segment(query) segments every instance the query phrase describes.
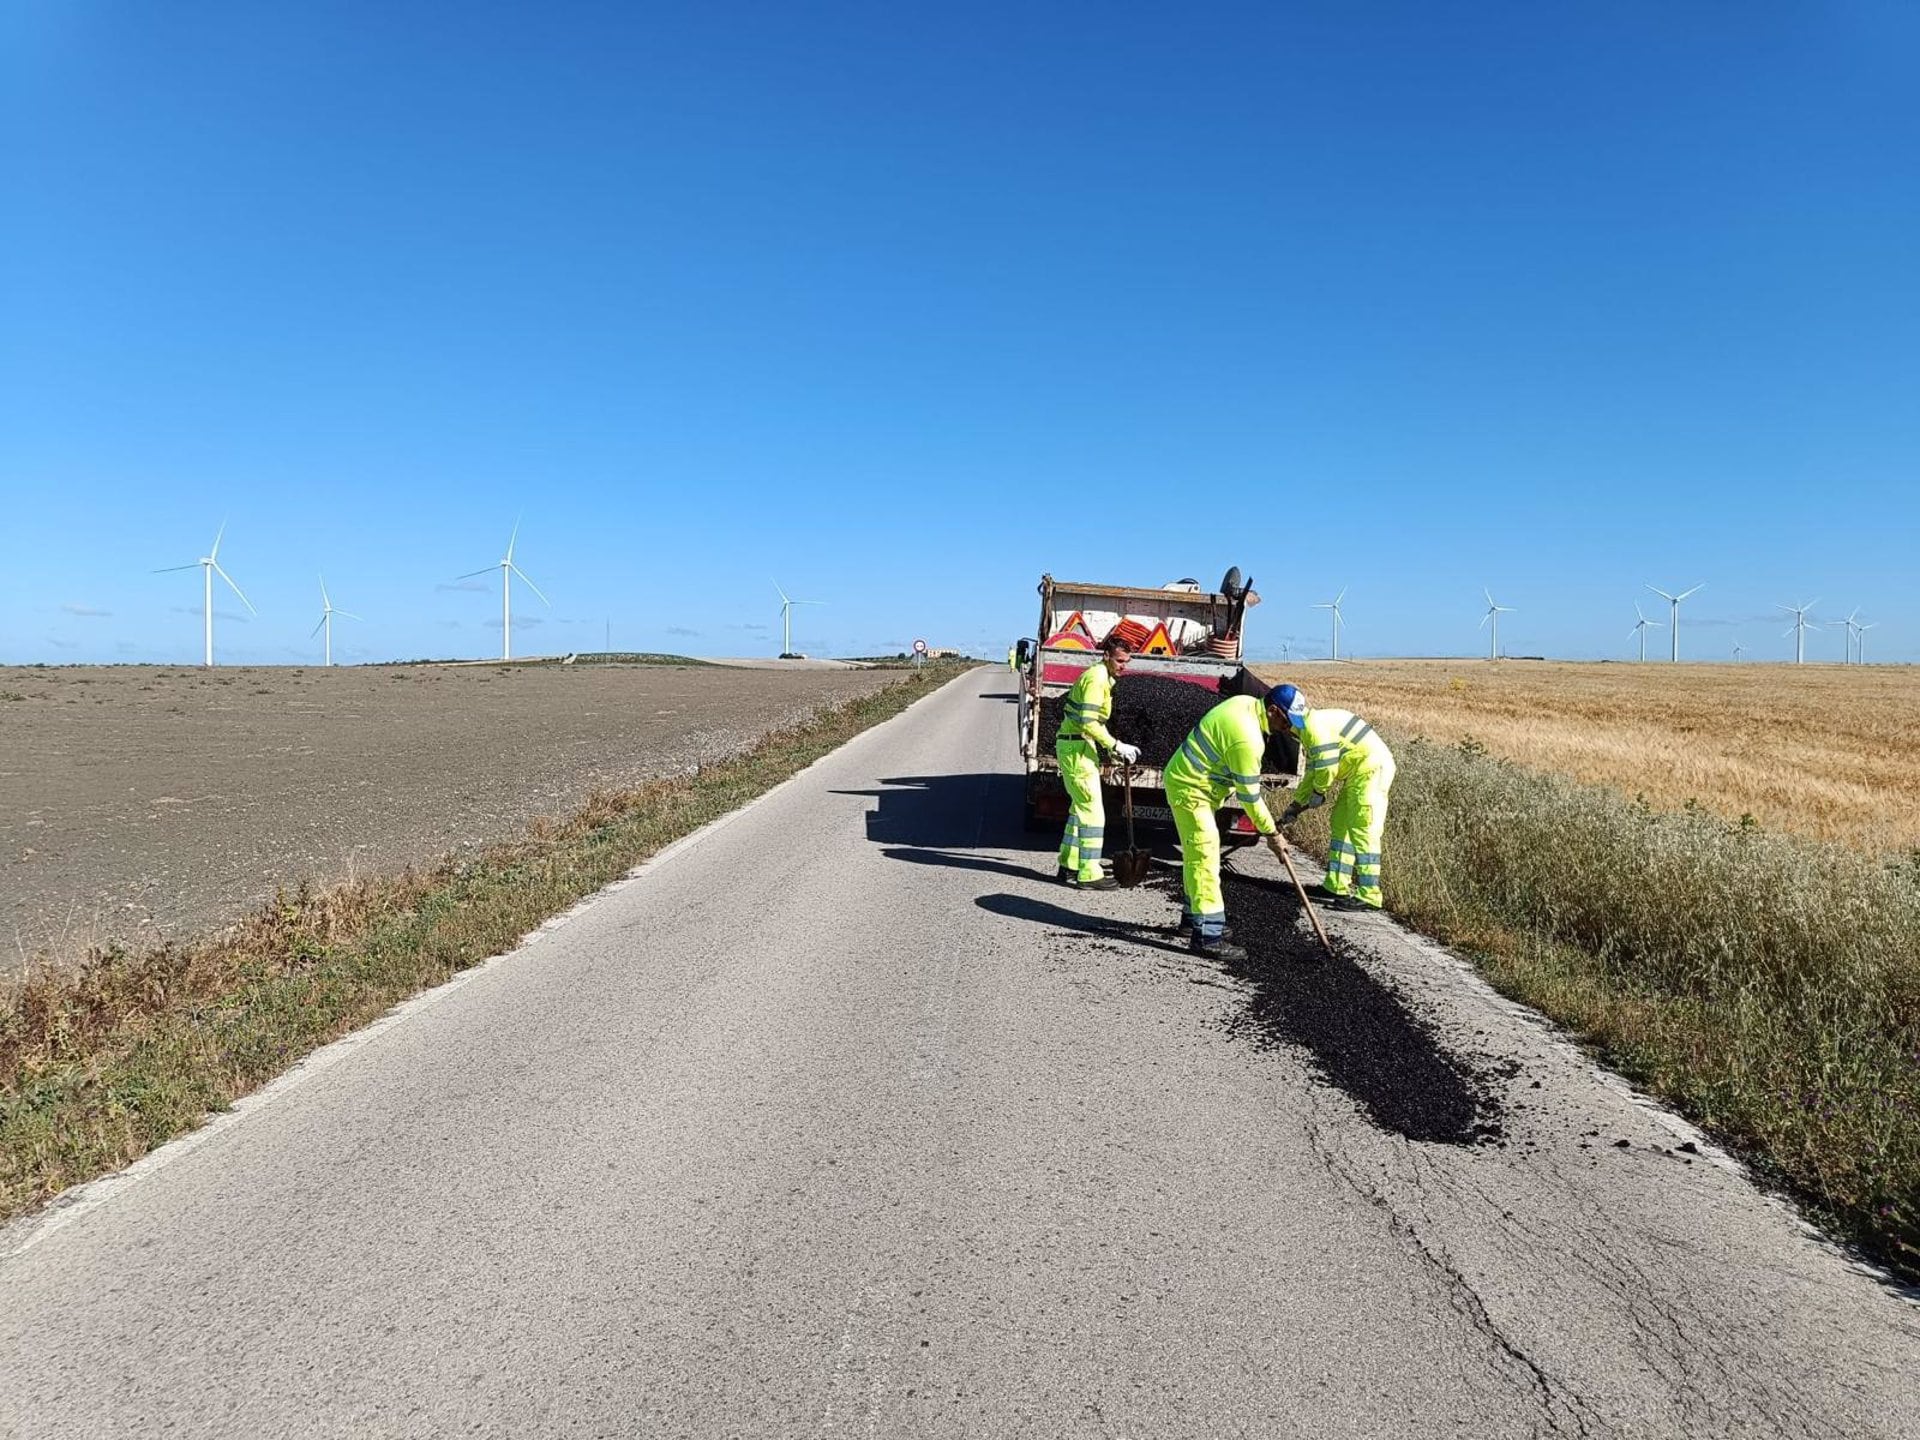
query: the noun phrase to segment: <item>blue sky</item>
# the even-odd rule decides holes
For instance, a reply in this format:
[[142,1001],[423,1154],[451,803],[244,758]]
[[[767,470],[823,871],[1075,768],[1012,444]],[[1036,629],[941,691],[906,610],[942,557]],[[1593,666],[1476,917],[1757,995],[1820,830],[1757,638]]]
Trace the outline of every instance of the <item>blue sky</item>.
[[[1357,654],[1483,654],[1483,585],[1505,605],[1503,648],[1573,658],[1628,656],[1636,600],[1707,581],[1683,612],[1687,656],[1790,658],[1778,601],[1874,620],[1869,659],[1920,660],[1915,564],[1920,402],[1920,7],[1899,3],[1024,5],[195,3],[12,0],[0,28],[0,494],[12,551],[0,583],[0,661],[196,660],[200,577],[149,571],[197,559],[225,520],[221,558],[260,612],[219,604],[224,661],[310,662],[322,571],[339,606],[342,659],[498,653],[498,591],[449,584],[498,558],[517,519],[520,561],[554,603],[515,598],[516,653],[616,646],[723,655],[777,650],[779,583],[824,605],[798,612],[795,645],[818,654],[894,650],[916,636],[995,654],[1032,627],[1038,574],[1150,584],[1243,566],[1264,593],[1248,635],[1257,652],[1325,653],[1325,599],[1347,586],[1345,648]],[[1840,632],[1817,631],[1809,656],[1840,658]]]

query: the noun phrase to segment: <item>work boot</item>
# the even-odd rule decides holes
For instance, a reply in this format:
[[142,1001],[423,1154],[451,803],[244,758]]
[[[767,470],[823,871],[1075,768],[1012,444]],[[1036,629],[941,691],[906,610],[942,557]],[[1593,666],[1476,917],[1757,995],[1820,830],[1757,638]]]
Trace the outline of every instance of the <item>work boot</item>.
[[1077,870],[1072,867],[1062,865],[1057,867],[1056,874],[1056,879],[1059,883],[1068,884],[1074,884],[1077,878]]
[[1084,891],[1100,891],[1111,890],[1119,888],[1118,883],[1111,875],[1103,873],[1099,879],[1092,881],[1078,881],[1077,888]]
[[1190,939],[1189,948],[1192,953],[1223,963],[1238,963],[1248,960],[1248,952],[1244,947],[1223,936],[1205,937],[1195,932]]
[[1377,913],[1380,907],[1369,904],[1349,894],[1340,894],[1325,902],[1327,907],[1336,910],[1346,912],[1364,911]]
[[1314,902],[1326,905],[1334,905],[1343,900],[1350,898],[1348,892],[1330,890],[1323,882],[1308,888],[1307,894]]
[[[1194,932],[1192,915],[1183,911],[1174,929],[1176,934],[1190,938]],[[1235,937],[1231,925],[1225,925],[1220,932],[1220,939],[1230,941]]]

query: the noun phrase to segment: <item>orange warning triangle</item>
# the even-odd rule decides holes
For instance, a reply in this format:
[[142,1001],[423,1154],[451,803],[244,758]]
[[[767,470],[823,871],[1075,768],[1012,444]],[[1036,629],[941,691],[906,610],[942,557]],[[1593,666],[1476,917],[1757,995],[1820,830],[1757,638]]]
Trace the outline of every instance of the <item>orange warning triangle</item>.
[[1176,655],[1178,651],[1167,630],[1166,623],[1159,623],[1138,649],[1138,653],[1145,655],[1170,656]]
[[1048,647],[1087,650],[1093,649],[1094,637],[1081,612],[1076,610],[1054,635],[1045,642]]

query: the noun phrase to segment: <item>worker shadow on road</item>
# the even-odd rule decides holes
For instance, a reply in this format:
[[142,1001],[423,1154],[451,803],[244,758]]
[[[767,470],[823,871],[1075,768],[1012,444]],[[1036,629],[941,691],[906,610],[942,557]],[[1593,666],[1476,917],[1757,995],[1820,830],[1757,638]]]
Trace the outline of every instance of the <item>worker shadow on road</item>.
[[1029,834],[1022,829],[1025,778],[1017,773],[977,773],[884,777],[876,789],[834,790],[832,794],[870,796],[879,801],[865,816],[868,840],[880,844],[917,850],[952,851],[1037,851],[1054,849],[1060,841],[1057,828],[1051,835]]
[[1119,940],[1144,947],[1186,955],[1191,955],[1187,942],[1168,927],[1133,923],[1067,909],[1043,900],[1012,894],[993,894],[976,898],[976,905],[991,913],[1107,939]]

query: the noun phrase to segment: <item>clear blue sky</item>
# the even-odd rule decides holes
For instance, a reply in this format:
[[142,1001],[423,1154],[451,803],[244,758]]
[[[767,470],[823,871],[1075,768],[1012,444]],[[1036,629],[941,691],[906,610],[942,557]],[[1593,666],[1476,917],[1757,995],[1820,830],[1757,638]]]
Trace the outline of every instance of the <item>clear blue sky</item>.
[[[520,561],[554,603],[516,598],[516,652],[635,647],[718,655],[776,650],[779,583],[826,605],[800,611],[795,644],[817,654],[894,650],[917,635],[993,654],[1032,628],[1037,575],[1152,583],[1243,566],[1266,596],[1249,634],[1258,651],[1325,652],[1323,599],[1348,586],[1346,646],[1358,654],[1483,654],[1481,586],[1493,586],[1509,652],[1624,657],[1643,584],[1708,587],[1685,608],[1687,655],[1789,658],[1776,601],[1874,620],[1868,658],[1919,660],[1920,8],[1901,0],[1782,4],[1068,4],[194,3],[10,0],[0,18],[0,491],[10,556],[0,580],[0,661],[198,660],[198,573],[149,574],[200,557],[225,519],[222,559],[261,613],[218,622],[225,661],[313,660],[318,573],[363,623],[338,625],[345,659],[498,653],[498,591],[446,587],[499,557],[517,517]],[[1811,653],[1838,659],[1840,632],[1818,631]]]

